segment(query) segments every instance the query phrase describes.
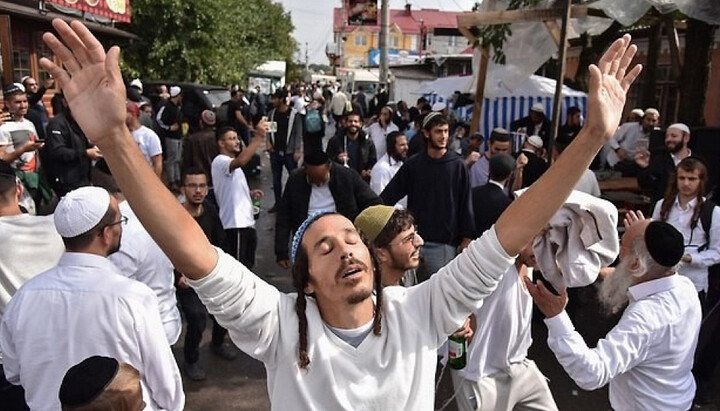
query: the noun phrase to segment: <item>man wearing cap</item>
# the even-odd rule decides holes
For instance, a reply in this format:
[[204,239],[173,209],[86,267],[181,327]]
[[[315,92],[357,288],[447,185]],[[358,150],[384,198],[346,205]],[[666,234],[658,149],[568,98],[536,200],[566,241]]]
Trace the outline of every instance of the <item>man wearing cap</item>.
[[606,159],[609,166],[634,175],[636,172],[634,158],[636,151],[636,147],[641,140],[644,146],[648,148],[651,133],[656,129],[659,123],[659,113],[657,109],[649,108],[645,110],[642,121],[638,123],[631,122],[626,123],[619,127],[613,138],[608,145],[607,157]]
[[638,183],[641,188],[652,193],[652,201],[657,201],[663,198],[667,189],[669,177],[682,160],[692,155],[689,145],[691,134],[688,126],[681,123],[675,123],[668,127],[666,131],[664,140],[665,150],[661,151],[639,150],[635,153],[634,160],[639,169],[637,176]]
[[207,176],[209,186],[212,190],[212,180],[211,165],[213,160],[218,154],[218,146],[215,137],[216,114],[210,110],[205,110],[201,112],[199,123],[199,130],[189,135],[186,139],[183,145],[183,151],[181,169],[182,173],[191,168],[196,167],[202,170]]
[[[55,266],[63,253],[64,246],[60,237],[56,232],[52,216],[37,216],[21,212],[20,201],[24,187],[20,184],[12,167],[7,163],[0,161],[0,234],[0,270],[0,321],[10,299],[23,284],[36,275]],[[0,351],[0,404],[7,406],[9,410],[26,409],[22,388],[8,383],[2,370],[2,354]]]
[[28,201],[23,204],[34,214],[36,205],[40,206],[41,200],[49,201],[52,195],[48,188],[42,182],[38,173],[40,168],[38,150],[44,146],[43,142],[38,141],[37,132],[34,124],[25,118],[28,111],[28,100],[23,86],[17,82],[5,87],[3,95],[5,107],[10,114],[10,119],[0,125],[0,160],[11,164],[34,201]]
[[522,155],[527,161],[519,161],[516,173],[515,177],[515,183],[514,188],[523,188],[528,187],[534,183],[548,168],[547,163],[542,156],[543,150],[543,141],[539,136],[535,135],[526,138],[520,152],[517,156],[518,161]]
[[417,232],[412,214],[405,210],[383,205],[374,205],[363,210],[354,220],[355,227],[366,237],[379,262],[383,287],[396,285],[409,286],[416,284],[415,271],[420,262],[420,249],[424,243],[423,239]]
[[489,141],[489,149],[485,152],[480,157],[469,169],[471,187],[476,187],[481,186],[487,183],[489,174],[489,161],[491,157],[499,153],[512,154],[512,143],[509,132],[502,128],[495,128],[491,133]]
[[478,237],[492,226],[502,213],[509,205],[513,200],[505,191],[506,184],[515,169],[515,159],[510,155],[503,153],[498,153],[490,159],[490,168],[489,181],[484,185],[472,188],[472,200],[475,229]]
[[47,130],[47,141],[44,151],[44,159],[48,160],[44,164],[50,185],[58,197],[62,197],[68,192],[79,187],[90,185],[90,171],[92,161],[102,159],[102,154],[99,149],[88,141],[84,133],[74,118],[71,110],[67,105],[64,95],[61,99],[64,110],[50,119]]
[[474,235],[474,225],[471,206],[470,181],[464,161],[454,152],[448,150],[449,136],[449,128],[448,119],[438,112],[432,112],[424,117],[422,131],[425,140],[426,149],[407,160],[382,192],[380,196],[386,205],[394,205],[407,195],[407,207],[413,214],[417,222],[418,230],[426,242],[422,250],[423,264],[419,273],[421,282],[425,280],[454,258],[458,250],[464,248]]
[[271,212],[275,211],[282,194],[282,181],[283,167],[290,175],[295,168],[302,155],[303,119],[296,110],[288,105],[288,92],[283,88],[279,88],[273,95],[271,101],[273,107],[268,114],[268,121],[277,123],[276,131],[267,133],[266,149],[270,154],[270,160],[273,177],[273,188],[275,205],[271,208]]
[[408,144],[406,136],[402,132],[394,131],[387,134],[385,144],[388,148],[387,152],[383,155],[373,167],[371,172],[370,187],[375,193],[379,195],[401,167],[407,158]]
[[683,236],[669,224],[643,218],[641,213],[630,212],[625,221],[626,231],[622,239],[619,258],[621,262],[610,275],[604,279],[599,294],[600,300],[611,313],[617,313],[628,303],[618,324],[592,349],[588,347],[564,310],[568,300],[564,289],[556,296],[540,283],[536,286],[526,279],[525,283],[535,302],[546,317],[545,322],[548,328],[548,344],[567,373],[582,389],[595,390],[609,383],[610,405],[615,410],[687,410],[691,408],[695,390],[695,382],[691,372],[701,319],[701,307],[692,281],[676,272],[684,251]]
[[[72,75],[48,59],[41,59],[42,66],[65,84],[73,106],[85,114],[82,121],[87,132],[107,153],[108,161],[137,214],[201,298],[240,348],[267,365],[269,394],[273,409],[432,409],[434,402],[434,379],[438,348],[490,294],[521,248],[547,223],[569,194],[576,180],[617,127],[627,91],[642,67],[628,67],[636,50],[627,35],[613,43],[597,65],[590,65],[589,115],[586,126],[569,149],[570,154],[556,163],[529,191],[507,209],[496,225],[430,281],[410,288],[394,287],[381,288],[381,278],[376,273],[371,252],[349,220],[337,214],[320,213],[307,219],[298,229],[292,246],[294,294],[282,294],[228,255],[211,246],[195,222],[153,175],[122,122],[125,94],[118,65],[119,48],[104,53],[99,42],[81,22],[73,21],[71,26],[57,18],[52,23],[63,42],[48,32],[43,37],[56,56],[63,56],[62,65],[75,67]],[[447,141],[447,128],[437,124],[433,136],[438,145]],[[84,65],[74,65],[78,59],[88,59]],[[260,122],[259,135],[268,125]]]
[[120,363],[116,359],[104,356],[94,355],[72,366],[64,376],[58,394],[62,411],[86,411],[102,409],[120,411],[139,411],[147,409],[143,398],[140,372],[128,363]]
[[181,109],[182,95],[180,87],[176,86],[171,86],[169,90],[169,100],[157,110],[156,120],[161,132],[165,145],[165,169],[168,182],[173,189],[179,187],[180,179],[180,159],[182,147],[182,141],[183,133],[181,124],[182,120],[182,113]]
[[627,122],[634,123],[632,122],[637,123],[641,122],[644,116],[644,110],[640,108],[636,108],[632,110],[631,109]]
[[70,366],[92,355],[109,356],[132,365],[140,371],[148,396],[144,401],[153,409],[182,410],[184,399],[180,375],[165,335],[155,294],[144,284],[124,277],[106,257],[119,249],[123,226],[127,219],[121,215],[117,201],[103,189],[96,187],[82,187],[69,193],[59,201],[53,218],[56,229],[62,238],[66,249],[57,266],[31,279],[16,292],[6,310],[0,330],[0,346],[2,350],[4,371],[9,382],[23,386],[30,409],[45,410],[58,409],[60,405],[57,394],[64,374]]
[[278,264],[283,268],[290,268],[290,263],[288,245],[292,233],[297,232],[298,228],[308,216],[321,211],[330,211],[337,212],[352,221],[362,210],[369,206],[382,203],[379,198],[360,177],[357,173],[330,160],[327,154],[321,151],[311,151],[305,155],[302,167],[291,174],[286,184],[282,199],[279,201],[275,230],[275,253]]
[[541,102],[537,102],[530,107],[529,115],[520,119],[516,120],[511,123],[511,131],[514,132],[523,133],[527,135],[536,135],[542,138],[543,144],[543,148],[548,149],[548,143],[551,133],[551,124],[545,115],[545,108]]
[[139,108],[137,104],[133,102],[127,102],[126,124],[132,135],[149,164],[160,179],[162,176],[162,167],[163,163],[162,154],[162,146],[158,135],[152,130],[140,124],[139,118],[140,114]]
[[375,147],[377,157],[380,158],[384,156],[387,152],[386,138],[392,131],[399,131],[398,127],[392,120],[394,111],[391,107],[387,106],[381,108],[378,116],[373,118],[373,123],[362,129],[369,135],[373,142]]

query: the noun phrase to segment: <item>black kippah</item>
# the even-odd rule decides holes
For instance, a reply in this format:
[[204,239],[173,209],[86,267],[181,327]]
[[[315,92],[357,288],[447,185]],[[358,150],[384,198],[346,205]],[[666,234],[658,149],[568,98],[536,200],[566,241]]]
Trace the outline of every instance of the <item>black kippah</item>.
[[662,266],[671,267],[677,264],[684,254],[684,240],[682,234],[671,225],[665,222],[657,221],[652,221],[647,227],[644,236],[646,246],[653,259]]
[[318,166],[327,164],[329,161],[329,157],[324,151],[320,150],[311,150],[310,152],[305,154],[304,159],[304,164],[312,166]]
[[62,381],[59,392],[59,399],[62,405],[69,406],[81,406],[89,403],[102,393],[114,378],[117,373],[120,365],[116,359],[102,356],[92,356],[75,365],[68,370]]

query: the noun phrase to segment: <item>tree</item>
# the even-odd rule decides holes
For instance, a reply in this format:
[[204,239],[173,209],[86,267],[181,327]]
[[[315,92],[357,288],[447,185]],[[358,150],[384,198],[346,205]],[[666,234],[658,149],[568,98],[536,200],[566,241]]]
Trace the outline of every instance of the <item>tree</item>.
[[685,41],[684,60],[679,85],[680,96],[678,116],[678,121],[694,126],[704,124],[704,110],[708,80],[710,60],[714,34],[717,27],[688,17]]
[[132,40],[124,46],[123,67],[126,76],[214,84],[238,83],[248,71],[268,60],[290,60],[297,46],[291,35],[293,28],[290,15],[284,11],[283,6],[270,0],[205,0],[201,2],[188,0],[133,0],[132,21],[125,29],[139,36],[141,40]]

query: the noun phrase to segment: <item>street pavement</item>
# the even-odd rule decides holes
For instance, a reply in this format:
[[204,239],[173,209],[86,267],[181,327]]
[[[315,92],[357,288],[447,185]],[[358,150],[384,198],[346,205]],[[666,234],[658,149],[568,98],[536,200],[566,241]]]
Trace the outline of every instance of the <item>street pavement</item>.
[[[233,347],[239,354],[237,359],[229,361],[216,357],[209,349],[211,327],[208,326],[203,337],[200,361],[207,373],[207,379],[199,382],[189,381],[183,373],[187,410],[266,410],[270,408],[267,390],[265,369],[261,362],[251,358]],[[578,388],[561,368],[546,344],[546,328],[536,311],[536,320],[533,324],[533,336],[534,342],[529,355],[547,377],[554,397],[560,410],[605,411],[610,409],[607,387],[590,392]],[[258,246],[256,256],[256,265],[253,271],[263,279],[284,292],[292,292],[293,288],[289,272],[277,266],[274,253],[274,226],[275,216],[266,212],[274,203],[272,191],[272,180],[268,158],[262,155],[263,170],[260,176],[249,178],[250,188],[261,188],[265,193],[260,217],[257,222]],[[576,327],[591,347],[617,322],[618,317],[606,317],[600,311],[593,285],[577,292],[571,297],[579,303],[572,316]],[[440,409],[454,394],[448,369],[443,374],[436,397],[436,409]],[[173,349],[182,371],[182,337]],[[450,401],[444,410],[453,411],[457,409],[454,401]],[[704,407],[703,410],[716,410],[716,407]],[[715,378],[716,386],[720,385],[719,378]],[[720,391],[714,397],[720,397]]]

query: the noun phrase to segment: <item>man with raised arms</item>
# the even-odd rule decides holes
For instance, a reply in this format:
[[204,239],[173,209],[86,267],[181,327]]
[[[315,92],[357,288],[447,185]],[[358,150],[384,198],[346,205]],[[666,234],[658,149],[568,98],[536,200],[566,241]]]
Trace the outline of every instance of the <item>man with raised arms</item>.
[[[298,295],[281,293],[226,254],[210,245],[200,228],[153,173],[124,125],[125,90],[118,65],[119,49],[113,46],[107,53],[84,25],[74,20],[70,26],[57,18],[53,23],[64,43],[48,32],[43,37],[65,69],[44,58],[40,63],[60,82],[79,123],[92,141],[102,149],[115,177],[142,222],[179,271],[186,275],[211,313],[229,330],[233,341],[246,352],[266,363],[269,393],[273,409],[432,409],[434,404],[434,373],[437,349],[491,293],[522,247],[542,228],[561,205],[602,145],[607,142],[619,123],[627,91],[642,68],[627,69],[636,50],[628,34],[614,43],[595,66],[591,66],[588,121],[565,155],[518,200],[511,205],[494,226],[431,279],[415,287],[380,289],[380,274],[369,251],[350,220],[336,214],[313,215],[299,228],[292,246],[293,278]],[[256,132],[264,134],[268,126],[262,121]]]

